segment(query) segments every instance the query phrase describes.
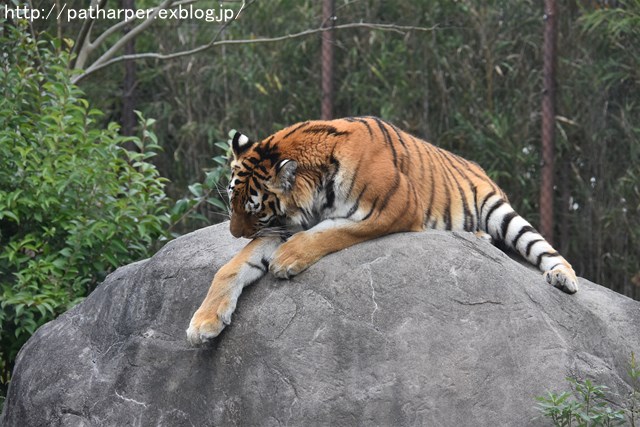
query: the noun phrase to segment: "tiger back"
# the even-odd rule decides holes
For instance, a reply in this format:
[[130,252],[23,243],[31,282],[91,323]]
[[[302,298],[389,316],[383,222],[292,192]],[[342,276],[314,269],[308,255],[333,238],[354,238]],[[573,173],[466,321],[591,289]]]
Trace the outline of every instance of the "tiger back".
[[290,126],[259,142],[255,142],[239,132],[232,136],[232,173],[228,189],[231,209],[230,230],[234,236],[253,240],[215,275],[207,296],[192,318],[187,334],[191,343],[197,344],[217,336],[229,322],[242,288],[257,280],[269,271],[278,278],[289,278],[301,272],[326,255],[366,240],[401,231],[422,231],[429,228],[473,232],[509,247],[543,272],[547,282],[568,293],[577,292],[577,279],[571,266],[530,224],[515,212],[504,193],[478,165],[417,138],[378,118],[372,117],[356,117],[327,121],[309,121]]

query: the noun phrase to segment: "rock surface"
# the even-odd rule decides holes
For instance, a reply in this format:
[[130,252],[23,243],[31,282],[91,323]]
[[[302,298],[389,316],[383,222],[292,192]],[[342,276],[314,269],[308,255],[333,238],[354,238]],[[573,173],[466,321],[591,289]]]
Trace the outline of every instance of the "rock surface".
[[246,242],[230,238],[227,224],[219,224],[172,241],[152,258],[118,269],[81,304],[54,321],[42,326],[20,352],[0,423],[5,426],[178,426],[257,425],[265,426],[354,425],[510,426],[537,425],[534,397],[551,390],[566,390],[566,375],[588,376],[625,396],[628,389],[626,368],[632,350],[640,355],[640,304],[581,278],[579,292],[572,297],[546,285],[539,273],[515,262],[488,243],[471,235],[440,232],[413,233],[389,236],[330,255],[290,282],[267,277],[244,291],[232,323],[215,342],[199,349],[188,346],[184,333],[191,316],[203,298],[215,271]]

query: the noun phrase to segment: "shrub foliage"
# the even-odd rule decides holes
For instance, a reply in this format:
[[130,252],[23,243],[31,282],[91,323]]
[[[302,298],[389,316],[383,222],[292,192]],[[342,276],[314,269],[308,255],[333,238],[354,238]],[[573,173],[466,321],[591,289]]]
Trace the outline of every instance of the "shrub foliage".
[[[66,55],[58,52],[58,42],[32,39],[24,28],[7,26],[0,43],[0,144],[0,380],[4,385],[8,381],[12,364],[20,347],[38,327],[66,310],[88,294],[105,275],[120,265],[148,256],[150,247],[166,234],[169,208],[164,191],[164,180],[149,160],[158,148],[155,135],[149,130],[152,120],[142,121],[142,136],[138,138],[121,138],[116,124],[101,126],[101,113],[90,108],[81,91],[70,83]],[[137,149],[131,151],[123,147],[124,143]]]

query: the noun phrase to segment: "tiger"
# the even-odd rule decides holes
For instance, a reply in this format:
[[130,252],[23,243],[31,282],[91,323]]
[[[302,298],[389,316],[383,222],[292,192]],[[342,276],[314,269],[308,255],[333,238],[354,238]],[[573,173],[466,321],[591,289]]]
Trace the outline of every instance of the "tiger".
[[228,186],[231,235],[252,240],[215,274],[205,299],[193,315],[187,330],[187,340],[195,346],[217,337],[230,322],[242,289],[270,272],[277,278],[287,279],[299,274],[326,255],[374,238],[398,232],[417,232],[429,229],[473,232],[515,252],[543,272],[546,282],[571,295],[578,290],[577,277],[572,267],[532,225],[516,213],[505,194],[479,165],[418,138],[377,117],[350,117],[327,121],[305,121],[283,129],[261,141],[255,141],[237,131],[231,131],[231,174]]

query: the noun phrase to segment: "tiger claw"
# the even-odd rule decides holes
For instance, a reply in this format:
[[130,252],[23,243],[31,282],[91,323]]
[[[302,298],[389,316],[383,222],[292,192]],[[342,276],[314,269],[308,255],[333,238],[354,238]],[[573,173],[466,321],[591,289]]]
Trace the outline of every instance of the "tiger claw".
[[288,268],[281,266],[279,266],[274,263],[272,263],[269,268],[270,272],[274,275],[273,276],[279,279],[288,279],[292,278],[295,274],[292,274],[291,270]]

